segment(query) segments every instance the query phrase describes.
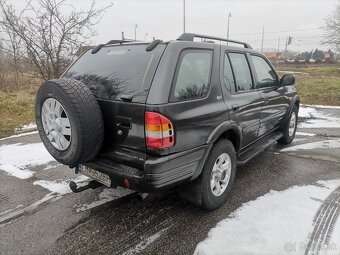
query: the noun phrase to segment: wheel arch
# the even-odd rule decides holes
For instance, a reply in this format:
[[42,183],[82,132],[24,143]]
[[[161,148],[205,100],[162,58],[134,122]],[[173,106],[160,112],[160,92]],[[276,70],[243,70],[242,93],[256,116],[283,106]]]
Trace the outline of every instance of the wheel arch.
[[229,121],[228,121],[220,123],[217,127],[216,127],[208,138],[207,143],[214,143],[217,141],[221,139],[227,139],[231,141],[234,146],[236,153],[238,154],[240,147],[242,139],[242,133],[240,127],[239,128],[236,124]]
[[291,113],[293,110],[294,106],[297,106],[298,110],[300,106],[300,97],[297,95],[295,95],[291,101],[288,109],[285,115],[282,120],[280,129],[284,128],[285,125],[289,120]]

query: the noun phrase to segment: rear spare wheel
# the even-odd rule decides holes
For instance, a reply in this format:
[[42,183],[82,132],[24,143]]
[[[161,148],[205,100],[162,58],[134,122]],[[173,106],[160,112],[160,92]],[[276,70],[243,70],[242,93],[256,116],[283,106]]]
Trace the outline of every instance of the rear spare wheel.
[[94,157],[99,151],[103,142],[104,130],[102,115],[100,108],[94,96],[87,86],[81,82],[73,79],[67,79],[63,78],[61,79],[50,80],[43,83],[37,92],[35,110],[37,128],[42,141],[49,153],[58,161],[63,164],[73,166],[87,161]]

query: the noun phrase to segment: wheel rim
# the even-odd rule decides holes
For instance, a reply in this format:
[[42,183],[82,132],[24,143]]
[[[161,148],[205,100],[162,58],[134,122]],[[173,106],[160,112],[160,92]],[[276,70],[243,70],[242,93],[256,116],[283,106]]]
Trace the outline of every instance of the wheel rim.
[[214,196],[219,196],[223,194],[227,187],[230,179],[231,173],[231,161],[230,156],[226,153],[222,153],[216,160],[213,167],[211,174],[211,179],[210,184],[211,190]]
[[53,98],[48,98],[44,103],[42,107],[42,122],[44,131],[47,137],[53,146],[57,149],[62,151],[66,150],[69,146],[71,142],[71,125],[66,111],[60,102]]
[[292,112],[291,118],[289,124],[289,135],[290,137],[293,136],[294,132],[295,132],[296,124],[296,113],[294,112]]

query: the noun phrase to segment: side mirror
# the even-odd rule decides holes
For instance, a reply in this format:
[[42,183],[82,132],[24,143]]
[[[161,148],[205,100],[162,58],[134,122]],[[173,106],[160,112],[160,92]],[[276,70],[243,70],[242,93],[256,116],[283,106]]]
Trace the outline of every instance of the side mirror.
[[289,74],[285,74],[285,76],[284,74],[280,80],[280,84],[281,86],[285,86],[294,85],[295,83],[295,77],[293,75]]

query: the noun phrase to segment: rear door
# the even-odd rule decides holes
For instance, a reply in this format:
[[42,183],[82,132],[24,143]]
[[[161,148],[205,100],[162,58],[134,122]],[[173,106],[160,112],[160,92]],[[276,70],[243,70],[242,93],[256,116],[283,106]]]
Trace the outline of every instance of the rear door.
[[95,96],[101,108],[104,121],[105,131],[104,145],[99,156],[111,159],[116,161],[127,160],[139,162],[145,159],[146,149],[145,142],[144,119],[146,98],[155,72],[159,61],[166,46],[165,44],[161,44],[151,51],[146,51],[147,44],[131,44],[127,45],[109,46],[103,48],[98,52],[94,54],[89,51],[79,58],[67,71],[63,77],[80,80],[87,85]]
[[254,90],[254,85],[247,56],[245,52],[229,51],[225,48],[222,52],[223,54],[221,58],[222,64],[221,63],[222,86],[224,93],[225,102],[230,112],[230,119],[236,122],[236,125],[242,129],[242,137],[241,148],[246,146],[257,138],[260,124],[262,100],[258,91]]
[[288,101],[285,96],[286,88],[279,85],[279,78],[273,67],[271,65],[263,56],[259,55],[251,54],[251,58],[252,66],[254,70],[254,75],[256,83],[256,87],[260,94],[262,99],[262,108],[261,123],[259,133],[260,136],[274,129],[280,122],[288,108]]

